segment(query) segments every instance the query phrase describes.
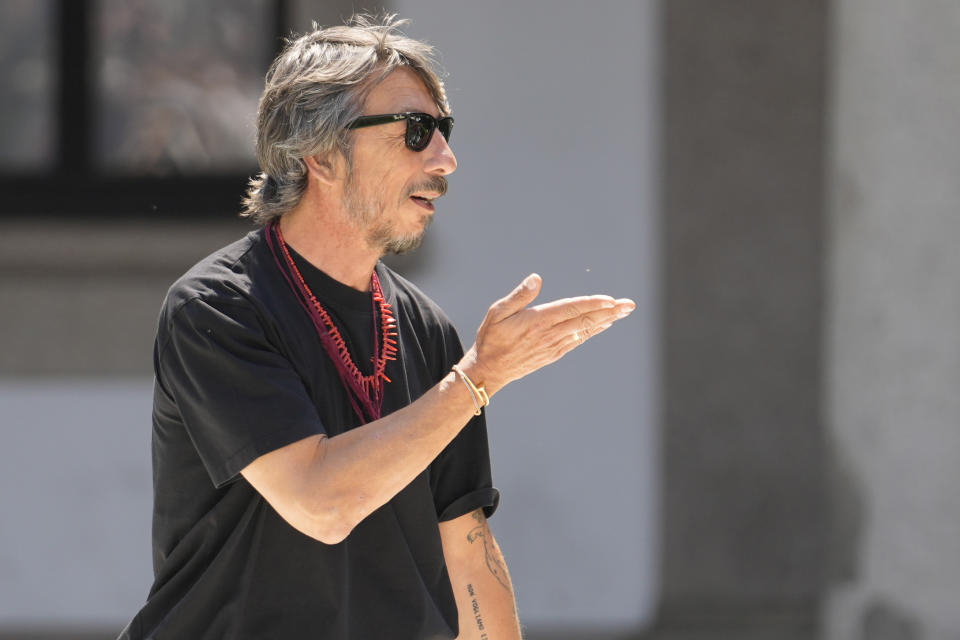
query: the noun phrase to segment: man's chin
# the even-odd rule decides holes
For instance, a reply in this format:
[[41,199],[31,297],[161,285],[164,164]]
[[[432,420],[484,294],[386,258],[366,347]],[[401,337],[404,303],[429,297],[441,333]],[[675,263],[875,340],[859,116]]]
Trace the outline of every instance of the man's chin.
[[384,254],[390,254],[401,255],[409,253],[419,248],[422,242],[423,233],[414,237],[406,238],[396,238],[388,241],[384,247]]
[[375,230],[371,235],[369,239],[372,246],[380,246],[383,254],[392,254],[401,255],[412,252],[420,246],[427,229],[432,220],[432,216],[426,215],[421,218],[422,228],[418,232],[397,235],[395,229],[386,227]]

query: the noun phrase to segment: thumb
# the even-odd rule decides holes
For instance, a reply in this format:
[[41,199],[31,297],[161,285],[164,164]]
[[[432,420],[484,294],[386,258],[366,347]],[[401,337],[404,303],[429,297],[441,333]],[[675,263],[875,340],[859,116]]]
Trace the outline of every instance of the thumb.
[[487,315],[490,321],[497,322],[520,311],[536,298],[542,285],[542,279],[538,274],[534,273],[528,276],[512,291],[506,296],[495,302],[490,308]]

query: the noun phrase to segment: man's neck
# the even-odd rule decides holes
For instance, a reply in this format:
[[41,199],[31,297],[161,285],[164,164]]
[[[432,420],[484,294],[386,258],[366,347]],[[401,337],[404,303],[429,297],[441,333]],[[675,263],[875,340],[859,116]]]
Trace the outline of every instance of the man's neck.
[[378,250],[370,248],[362,229],[350,223],[341,212],[319,206],[302,200],[296,208],[284,214],[280,220],[280,228],[286,243],[313,265],[335,280],[360,291],[369,291],[372,272],[381,255]]

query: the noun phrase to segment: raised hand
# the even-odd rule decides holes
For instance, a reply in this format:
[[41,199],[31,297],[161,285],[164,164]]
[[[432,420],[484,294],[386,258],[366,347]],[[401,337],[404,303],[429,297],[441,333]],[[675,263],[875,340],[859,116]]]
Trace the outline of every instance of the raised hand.
[[491,395],[507,384],[557,360],[570,351],[611,326],[616,321],[629,315],[636,306],[630,299],[617,299],[604,295],[596,295],[567,298],[529,307],[540,291],[542,281],[539,275],[531,274],[509,294],[491,305],[478,331],[476,340],[461,362],[461,366],[475,382],[485,384],[487,393]]

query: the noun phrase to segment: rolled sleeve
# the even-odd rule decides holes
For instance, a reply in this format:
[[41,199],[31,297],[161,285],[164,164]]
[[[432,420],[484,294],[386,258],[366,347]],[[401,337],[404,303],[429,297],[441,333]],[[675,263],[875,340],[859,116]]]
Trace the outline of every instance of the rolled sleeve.
[[481,415],[471,420],[431,464],[430,475],[436,510],[439,522],[450,520],[482,507],[488,517],[493,514],[499,504],[499,492],[492,485],[485,416]]

